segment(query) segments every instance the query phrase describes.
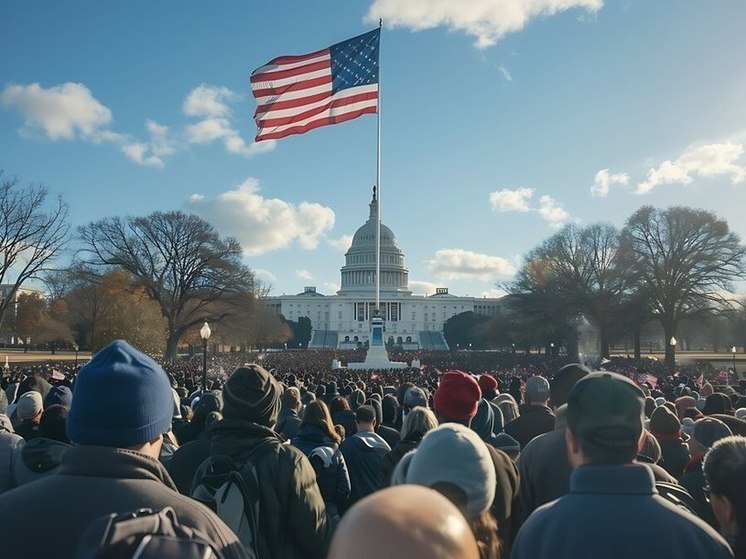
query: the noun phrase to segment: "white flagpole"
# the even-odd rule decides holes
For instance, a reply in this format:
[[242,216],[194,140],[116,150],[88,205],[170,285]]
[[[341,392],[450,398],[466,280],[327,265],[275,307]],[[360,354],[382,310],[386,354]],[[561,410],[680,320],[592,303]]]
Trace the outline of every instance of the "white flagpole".
[[[381,183],[380,179],[381,167],[381,75],[380,52],[380,35],[379,38],[379,54],[378,77],[377,128],[377,150],[376,173],[377,196],[376,199],[377,218],[376,229],[376,299],[375,312],[380,315],[380,264],[381,252],[380,240],[381,218]],[[379,29],[382,29],[382,19],[379,19]]]

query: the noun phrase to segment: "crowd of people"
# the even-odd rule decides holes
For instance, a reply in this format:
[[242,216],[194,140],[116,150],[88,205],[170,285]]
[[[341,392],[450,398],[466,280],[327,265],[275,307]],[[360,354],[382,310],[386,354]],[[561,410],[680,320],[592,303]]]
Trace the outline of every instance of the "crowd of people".
[[[746,386],[719,385],[717,371],[702,363],[672,373],[651,360],[611,359],[598,370],[554,356],[469,351],[392,354],[391,359],[421,364],[405,370],[355,371],[330,367],[330,362],[364,361],[363,352],[297,351],[234,353],[211,356],[207,386],[202,389],[202,360],[185,358],[172,364],[162,364],[120,340],[101,350],[85,366],[60,365],[6,370],[0,392],[0,510],[3,557],[106,557],[96,531],[101,519],[144,509],[166,511],[196,541],[206,541],[222,557],[292,558],[297,557],[547,558],[572,557],[746,557]],[[243,499],[238,522],[227,512],[234,481]]]

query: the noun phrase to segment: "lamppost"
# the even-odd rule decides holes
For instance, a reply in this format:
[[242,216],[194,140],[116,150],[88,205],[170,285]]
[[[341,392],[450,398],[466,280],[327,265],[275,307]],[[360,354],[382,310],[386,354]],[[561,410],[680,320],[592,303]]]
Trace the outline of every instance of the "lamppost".
[[73,346],[75,353],[75,365],[77,368],[78,362],[78,358],[79,346],[76,344],[73,345]]
[[[735,345],[733,345],[731,349],[731,351],[733,359],[733,371],[734,375],[738,380],[738,376],[736,370],[736,352],[737,350]],[[727,383],[729,386],[729,376],[727,379]]]
[[672,336],[669,341],[669,345],[671,346],[671,354],[672,358],[671,369],[672,375],[675,371],[675,352],[677,343],[677,339],[673,336]]
[[554,353],[554,349],[555,345],[554,342],[550,342],[550,355],[553,355]]
[[203,365],[202,388],[203,392],[206,392],[207,376],[207,347],[208,341],[211,335],[211,330],[208,323],[205,321],[200,331],[200,335],[203,341]]

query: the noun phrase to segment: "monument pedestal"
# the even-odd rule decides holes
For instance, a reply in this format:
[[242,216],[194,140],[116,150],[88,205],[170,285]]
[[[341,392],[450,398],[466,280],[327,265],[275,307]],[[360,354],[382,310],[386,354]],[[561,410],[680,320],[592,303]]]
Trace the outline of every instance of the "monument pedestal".
[[404,369],[409,367],[408,363],[400,362],[391,362],[385,347],[383,333],[383,318],[374,316],[371,320],[371,333],[369,347],[366,356],[365,361],[361,363],[348,363],[347,368],[353,370],[388,369]]

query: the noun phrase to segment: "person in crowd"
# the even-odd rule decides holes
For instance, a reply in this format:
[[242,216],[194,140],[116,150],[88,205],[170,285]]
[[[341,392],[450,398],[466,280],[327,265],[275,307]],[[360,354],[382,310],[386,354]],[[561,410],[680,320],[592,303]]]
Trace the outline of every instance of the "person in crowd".
[[375,410],[376,422],[375,432],[386,441],[390,448],[393,448],[400,440],[400,435],[398,431],[390,427],[383,425],[383,415],[381,402],[379,398],[372,397],[364,403],[370,406]]
[[418,484],[437,490],[457,506],[469,523],[479,546],[480,559],[496,559],[500,557],[500,545],[496,521],[490,511],[497,483],[493,464],[487,445],[469,428],[457,423],[446,423],[428,432],[416,450],[405,455],[397,465],[392,476],[392,484]]
[[289,387],[284,390],[281,402],[281,408],[276,427],[276,432],[282,436],[284,440],[290,440],[295,437],[301,424],[301,420],[299,416],[299,412],[301,408],[300,391],[295,387]]
[[656,482],[663,482],[671,484],[678,484],[678,480],[672,476],[663,468],[659,464],[662,454],[660,445],[651,432],[645,429],[643,432],[639,449],[636,461],[640,463],[645,464],[650,468],[654,476]]
[[[481,390],[476,380],[472,375],[459,371],[449,371],[442,375],[439,385],[433,396],[434,407],[439,423],[458,423],[468,428],[477,412],[479,402],[481,398]],[[486,446],[492,460],[497,484],[491,511],[498,524],[499,536],[507,551],[510,547],[517,525],[517,519],[513,518],[518,506],[519,475],[515,462],[505,453],[487,444]]]
[[20,453],[25,443],[24,439],[15,433],[11,422],[6,413],[8,408],[8,399],[4,390],[0,390],[0,495],[15,486],[13,474],[13,465],[17,457]]
[[72,446],[66,432],[66,420],[68,408],[60,404],[53,404],[45,409],[42,415],[39,428],[39,436],[27,441],[20,453],[16,456],[13,467],[13,477],[16,486],[21,486],[56,472],[59,468],[64,455]]
[[628,378],[609,372],[590,373],[576,383],[568,398],[566,438],[568,455],[573,471],[568,494],[535,510],[521,528],[513,546],[512,559],[572,557],[637,558],[732,558],[730,547],[719,534],[704,522],[662,498],[655,489],[652,472],[647,466],[635,463],[643,430],[643,391]]
[[476,432],[482,440],[495,448],[504,452],[515,461],[518,457],[520,453],[520,443],[503,431],[502,418],[502,413],[499,408],[495,405],[483,398],[478,402],[477,412],[471,422],[470,428]]
[[348,508],[361,499],[377,490],[380,486],[380,482],[383,458],[391,449],[384,439],[375,433],[376,419],[374,410],[371,406],[363,405],[356,412],[356,433],[352,435],[348,434],[340,448],[346,462],[351,482],[351,492],[348,504]]
[[508,393],[501,393],[494,400],[495,403],[499,408],[503,415],[503,419],[504,425],[516,419],[519,415],[519,408],[513,396]]
[[39,436],[39,427],[42,414],[44,409],[42,395],[34,389],[20,396],[15,412],[17,417],[18,422],[15,428],[16,433],[24,438],[27,442]]
[[327,554],[333,528],[328,518],[313,467],[303,453],[292,445],[284,444],[281,437],[273,430],[279,413],[282,388],[275,378],[258,364],[238,366],[224,384],[222,394],[224,419],[211,427],[210,455],[228,456],[238,462],[250,452],[260,488],[259,507],[259,549],[267,557],[323,557]]
[[527,380],[524,395],[525,404],[519,407],[520,416],[505,425],[504,431],[519,442],[522,450],[536,436],[552,431],[555,425],[555,415],[548,406],[550,395],[550,385],[546,378],[539,376],[532,376]]
[[490,374],[481,374],[478,381],[484,399],[491,402],[499,393],[499,384],[496,378]]
[[736,559],[746,559],[746,438],[741,436],[730,436],[715,442],[711,450],[705,455],[703,468],[707,485],[706,490],[713,512],[720,526],[721,532],[730,543]]
[[341,425],[345,430],[347,437],[356,433],[356,424],[355,413],[351,410],[347,399],[343,396],[338,396],[331,400],[329,410],[331,414],[333,423]]
[[304,417],[297,434],[291,441],[292,445],[302,451],[308,458],[316,473],[317,482],[329,516],[335,525],[339,522],[340,513],[344,508],[351,491],[350,480],[345,461],[339,449],[341,439],[334,428],[328,408],[324,402],[319,400],[308,405],[304,413]]
[[407,414],[404,420],[401,433],[401,440],[395,445],[391,451],[385,455],[382,463],[381,484],[384,487],[389,486],[391,481],[391,476],[396,465],[406,453],[416,449],[425,434],[429,431],[437,427],[438,423],[434,413],[426,407],[416,406]]
[[450,501],[434,490],[416,485],[399,485],[376,492],[357,503],[344,517],[333,539],[329,559],[479,559],[479,551],[471,529],[463,515]]
[[[60,468],[56,473],[0,495],[0,518],[7,519],[0,524],[0,535],[4,559],[39,557],[73,557],[82,533],[93,520],[110,513],[132,511],[143,508],[159,509],[172,506],[180,523],[204,533],[213,540],[225,557],[242,558],[248,554],[231,531],[212,511],[175,491],[175,485],[158,459],[163,434],[171,423],[173,402],[168,376],[156,362],[119,339],[102,349],[80,370],[76,382],[72,405],[66,419],[67,433],[75,445],[64,454]],[[9,522],[10,518],[33,519],[33,522]]]
[[704,490],[706,483],[703,468],[704,457],[717,441],[733,434],[726,424],[712,417],[705,417],[695,422],[688,444],[690,450],[691,458],[685,468],[684,473],[680,480],[681,484],[698,503],[700,516],[712,526],[718,530],[717,520],[709,504]]
[[577,381],[589,374],[590,370],[578,363],[566,365],[559,369],[552,379],[550,386],[550,402],[555,414],[555,429],[531,440],[522,451],[518,463],[521,482],[520,493],[522,519],[526,518],[539,506],[566,494],[569,490],[571,467],[568,460],[564,431],[566,426],[566,404],[569,394]]
[[690,458],[689,451],[686,442],[690,437],[681,431],[681,425],[677,416],[666,405],[656,407],[650,418],[649,430],[658,441],[661,448],[661,457],[660,464],[672,477],[679,479],[683,473],[684,469]]
[[396,430],[395,424],[398,413],[399,406],[395,396],[391,394],[388,394],[382,397],[382,411],[383,425]]
[[415,386],[412,382],[406,381],[399,384],[396,390],[396,397],[398,406],[397,411],[397,416],[394,428],[400,431],[402,427],[403,423],[404,403],[404,398],[409,389]]
[[210,412],[215,411],[221,412],[222,404],[219,394],[215,392],[209,391],[200,396],[199,400],[194,409],[193,416],[189,423],[182,425],[173,431],[179,446],[198,439],[202,434],[206,428],[206,418]]
[[69,409],[72,403],[72,392],[70,388],[64,385],[61,385],[52,387],[43,400],[43,408],[46,409],[53,405],[58,404],[62,405]]

